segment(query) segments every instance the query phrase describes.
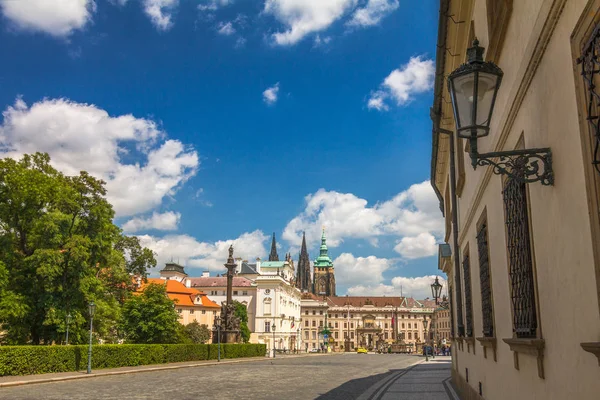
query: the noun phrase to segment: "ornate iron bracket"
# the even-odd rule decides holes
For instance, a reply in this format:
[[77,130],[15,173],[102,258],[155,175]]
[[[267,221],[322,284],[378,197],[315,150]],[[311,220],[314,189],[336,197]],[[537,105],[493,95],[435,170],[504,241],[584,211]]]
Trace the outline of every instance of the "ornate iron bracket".
[[550,148],[543,148],[539,149],[532,149],[508,151],[484,153],[471,153],[471,158],[477,163],[473,166],[492,166],[494,174],[501,175],[506,175],[520,182],[527,183],[539,182],[543,185],[550,186],[554,184],[554,176],[552,166],[552,154]]

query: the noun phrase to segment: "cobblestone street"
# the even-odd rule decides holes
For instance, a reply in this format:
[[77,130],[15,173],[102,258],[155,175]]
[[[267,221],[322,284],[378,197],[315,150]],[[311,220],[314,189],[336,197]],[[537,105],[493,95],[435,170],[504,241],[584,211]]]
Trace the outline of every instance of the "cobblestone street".
[[[140,373],[43,384],[20,386],[0,389],[0,398],[5,399],[140,399],[309,399],[334,400],[397,398],[434,399],[449,399],[441,381],[449,377],[449,363],[443,362],[437,367],[420,364],[413,368],[422,359],[416,356],[396,355],[374,355],[345,354],[326,356],[290,358],[283,357],[261,361]],[[435,393],[429,393],[427,371],[430,367],[436,371],[432,376],[436,381],[432,382]],[[405,386],[402,379],[409,379]]]

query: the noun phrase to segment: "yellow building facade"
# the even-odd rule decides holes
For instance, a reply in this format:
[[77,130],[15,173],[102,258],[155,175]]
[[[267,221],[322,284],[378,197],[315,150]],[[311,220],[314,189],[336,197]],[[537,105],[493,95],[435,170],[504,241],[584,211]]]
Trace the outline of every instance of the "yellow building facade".
[[[433,139],[431,179],[446,220],[446,241],[452,251],[439,257],[439,268],[447,273],[450,289],[450,337],[453,341],[453,379],[463,399],[596,399],[600,390],[600,176],[595,149],[600,137],[598,126],[598,92],[589,82],[599,85],[597,56],[600,43],[600,0],[440,0],[434,103],[431,112],[433,123]],[[488,135],[477,140],[478,153],[550,148],[554,182],[522,183],[487,165],[471,166],[472,141],[457,138],[454,110],[446,78],[466,61],[467,51],[476,37],[485,49],[484,59],[498,65],[504,73],[494,106]]]
[[[301,300],[301,332],[302,343],[300,349],[307,351],[323,350],[325,342],[334,351],[353,351],[358,347],[363,347],[371,350],[375,350],[388,344],[395,343],[396,339],[405,344],[407,351],[415,352],[420,349],[424,341],[430,337],[431,322],[435,304],[432,300],[417,300],[405,297],[349,296],[341,296],[321,297],[308,293],[304,293]],[[321,333],[327,325],[332,336],[325,339]],[[423,320],[427,321],[429,327],[425,330]]]

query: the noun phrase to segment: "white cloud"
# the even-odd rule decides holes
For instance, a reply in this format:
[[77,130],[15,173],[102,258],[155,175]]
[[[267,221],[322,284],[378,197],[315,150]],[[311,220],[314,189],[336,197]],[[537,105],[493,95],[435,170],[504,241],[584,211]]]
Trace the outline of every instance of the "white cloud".
[[234,47],[236,48],[240,48],[244,47],[247,41],[244,37],[238,37],[237,39]]
[[205,0],[203,4],[198,5],[198,9],[202,11],[215,11],[220,8],[229,5],[233,3],[233,0]]
[[209,201],[204,199],[204,190],[203,188],[199,188],[196,192],[194,196],[195,199],[202,205],[206,207],[213,207],[213,203]]
[[438,201],[429,182],[425,182],[413,185],[390,200],[370,206],[366,200],[349,193],[341,193],[322,189],[305,197],[306,205],[305,210],[289,222],[283,231],[283,238],[293,245],[301,242],[302,232],[306,231],[307,241],[313,244],[317,243],[321,235],[321,227],[325,226],[329,245],[336,248],[347,238],[364,239],[370,242],[375,238],[391,235],[398,238],[407,237],[417,237],[424,233],[440,237],[444,228],[443,220],[438,207]]
[[172,21],[172,13],[177,6],[178,6],[179,0],[143,0],[144,11],[158,30],[165,31],[171,28],[173,24]]
[[391,267],[392,261],[384,258],[378,258],[374,256],[362,257],[356,257],[352,254],[348,253],[343,253],[334,260],[336,280],[337,285],[347,286],[360,284],[367,285],[376,285],[383,282],[383,273]]
[[396,10],[399,6],[398,0],[368,0],[367,4],[364,7],[356,9],[351,18],[346,25],[365,27],[376,25],[386,16]]
[[348,11],[357,5],[357,0],[265,0],[264,12],[272,15],[280,22],[287,26],[288,30],[281,32],[277,32],[272,35],[274,42],[279,45],[293,45],[303,39],[306,35],[327,29],[330,25],[339,19]]
[[381,91],[377,91],[373,93],[372,94],[368,101],[368,108],[371,109],[375,109],[379,111],[387,111],[389,108],[387,104],[385,103],[386,93]]
[[391,72],[381,85],[380,89],[373,92],[368,102],[369,108],[374,108],[380,110],[387,110],[389,107],[383,102],[390,98],[394,100],[399,107],[410,102],[415,94],[426,92],[433,88],[435,69],[433,60],[423,59],[421,55],[410,59],[409,63]]
[[[367,295],[374,296],[400,296],[401,294],[406,297],[412,297],[416,299],[421,300],[428,298],[432,298],[431,285],[434,281],[436,277],[434,274],[427,276],[410,278],[404,277],[394,277],[391,282],[391,285],[382,284],[374,285],[363,284],[350,287],[347,292],[349,295],[358,296],[363,296]],[[443,293],[445,293],[447,288],[447,281],[443,277],[439,276],[439,283],[443,285]]]
[[190,271],[191,268],[197,268],[201,270],[224,271],[223,265],[227,259],[229,246],[234,245],[234,257],[240,257],[244,259],[253,260],[257,257],[264,257],[267,253],[265,243],[270,237],[259,230],[249,233],[244,233],[236,239],[219,241],[213,243],[199,242],[194,238],[188,235],[170,235],[160,238],[147,235],[139,236],[141,245],[149,248],[156,253],[159,270],[163,267],[164,263],[172,259],[179,260],[180,264],[190,268],[185,271],[192,276],[198,275],[198,272]]
[[235,33],[237,32],[233,26],[232,22],[228,22],[226,23],[220,22],[217,27],[217,32],[222,35],[227,36],[229,36]]
[[169,211],[170,212],[160,213],[154,212],[149,218],[137,217],[126,222],[122,227],[124,232],[131,233],[151,229],[169,231],[176,230],[178,226],[181,217],[180,213]]
[[279,90],[280,86],[278,81],[274,86],[267,88],[263,93],[263,100],[269,105],[271,105],[277,102]]
[[[3,112],[4,120],[0,127],[0,155],[17,158],[26,153],[45,152],[50,154],[54,166],[68,175],[76,175],[83,169],[96,177],[104,179],[107,183],[108,199],[113,205],[118,216],[130,216],[149,211],[160,205],[165,197],[174,195],[183,183],[196,173],[199,163],[197,152],[176,140],[164,140],[167,136],[153,121],[128,115],[111,116],[104,110],[92,105],[73,102],[66,99],[46,99],[29,106],[20,98]],[[121,160],[124,155],[141,160],[135,163],[126,163]]]
[[43,0],[0,0],[0,5],[3,15],[11,21],[19,28],[25,30],[44,32],[59,37],[65,37],[70,35],[74,31],[82,28],[92,19],[92,15],[95,11],[96,5],[94,0],[57,0],[53,1]]
[[316,35],[314,43],[314,47],[319,47],[324,46],[330,43],[332,39],[330,36],[328,36],[321,38],[321,36],[320,35]]
[[400,241],[394,248],[394,250],[407,259],[413,259],[426,257],[435,255],[438,250],[435,237],[429,233],[422,233],[414,237],[403,237]]

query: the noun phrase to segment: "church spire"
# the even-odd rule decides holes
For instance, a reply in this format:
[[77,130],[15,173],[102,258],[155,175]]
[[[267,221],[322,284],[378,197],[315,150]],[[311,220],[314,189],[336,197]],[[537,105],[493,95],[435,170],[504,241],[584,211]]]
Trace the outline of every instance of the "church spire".
[[321,240],[320,253],[319,257],[315,261],[315,266],[320,267],[327,267],[325,268],[333,267],[333,264],[331,259],[328,254],[328,248],[326,242],[325,228],[323,226],[323,231]]
[[276,242],[275,233],[273,233],[272,240],[271,249],[269,257],[269,261],[279,261],[279,259],[276,247]]
[[297,269],[297,279],[296,286],[302,291],[311,291],[311,284],[310,261],[306,244],[305,234],[303,232],[303,237],[302,242]]

